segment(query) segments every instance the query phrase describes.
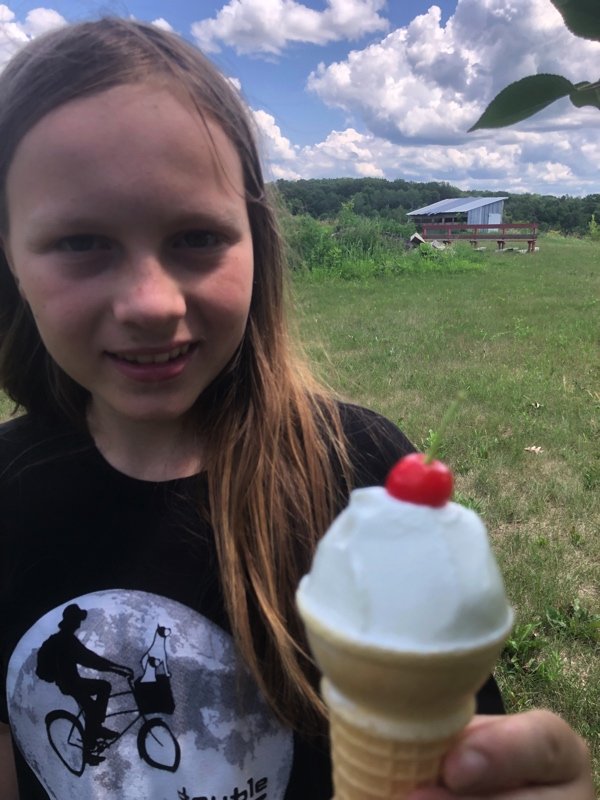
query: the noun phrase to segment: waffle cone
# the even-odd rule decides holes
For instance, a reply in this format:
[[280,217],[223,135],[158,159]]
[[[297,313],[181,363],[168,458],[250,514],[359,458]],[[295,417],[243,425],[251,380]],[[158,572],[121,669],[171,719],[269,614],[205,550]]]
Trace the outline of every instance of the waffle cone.
[[427,741],[403,741],[385,738],[356,724],[350,722],[330,706],[330,729],[333,767],[333,779],[335,790],[334,800],[404,800],[415,787],[437,783],[442,758],[450,746],[453,736]]
[[346,638],[325,627],[305,612],[304,619],[311,649],[323,674],[322,694],[329,711],[335,800],[402,800],[417,786],[436,783],[442,759],[454,740],[475,713],[475,694],[492,670],[508,630],[498,632],[491,640],[468,649],[452,649],[436,653],[405,652],[363,644]]

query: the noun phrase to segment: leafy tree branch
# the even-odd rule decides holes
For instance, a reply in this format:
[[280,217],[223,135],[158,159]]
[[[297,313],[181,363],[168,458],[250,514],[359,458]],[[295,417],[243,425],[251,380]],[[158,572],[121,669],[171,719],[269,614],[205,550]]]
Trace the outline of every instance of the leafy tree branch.
[[[503,127],[523,120],[537,113],[559,99],[569,97],[575,107],[592,106],[600,109],[600,80],[593,82],[584,81],[574,84],[563,76],[551,74],[539,74],[526,77],[509,85],[500,92],[487,107],[477,122],[470,128],[469,132],[479,129]],[[576,36],[600,42],[600,0],[550,0],[561,14],[568,29]]]

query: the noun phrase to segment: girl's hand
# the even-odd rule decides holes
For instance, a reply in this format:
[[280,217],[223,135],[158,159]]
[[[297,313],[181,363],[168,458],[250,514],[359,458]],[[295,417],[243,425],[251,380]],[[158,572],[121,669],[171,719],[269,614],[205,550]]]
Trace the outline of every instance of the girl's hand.
[[460,798],[471,800],[593,800],[595,796],[588,750],[582,739],[559,717],[549,712],[540,710],[503,717],[476,717],[445,758],[442,773],[443,788],[420,789],[411,794],[409,800],[453,800]]

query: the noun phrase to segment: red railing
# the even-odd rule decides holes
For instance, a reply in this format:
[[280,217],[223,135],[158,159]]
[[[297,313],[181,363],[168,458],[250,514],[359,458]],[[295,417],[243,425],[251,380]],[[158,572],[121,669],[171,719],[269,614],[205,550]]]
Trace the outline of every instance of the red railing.
[[495,239],[499,248],[503,250],[506,241],[515,240],[527,240],[529,252],[534,250],[538,231],[538,223],[504,223],[482,224],[452,223],[421,223],[422,237],[427,241],[440,240],[446,243],[456,240],[468,240],[476,247],[479,240]]

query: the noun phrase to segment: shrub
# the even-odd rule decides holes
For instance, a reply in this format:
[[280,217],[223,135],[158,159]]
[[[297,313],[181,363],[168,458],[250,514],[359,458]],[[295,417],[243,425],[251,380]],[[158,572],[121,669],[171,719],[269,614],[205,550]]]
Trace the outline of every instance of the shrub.
[[282,217],[282,228],[288,251],[288,256],[292,269],[296,270],[304,268],[310,270],[318,268],[329,270],[339,269],[342,261],[342,255],[341,248],[332,235],[330,227],[316,220],[308,214],[293,216],[288,214]]
[[592,214],[591,218],[588,224],[588,234],[590,238],[594,241],[600,241],[600,224],[596,221],[595,214]]

